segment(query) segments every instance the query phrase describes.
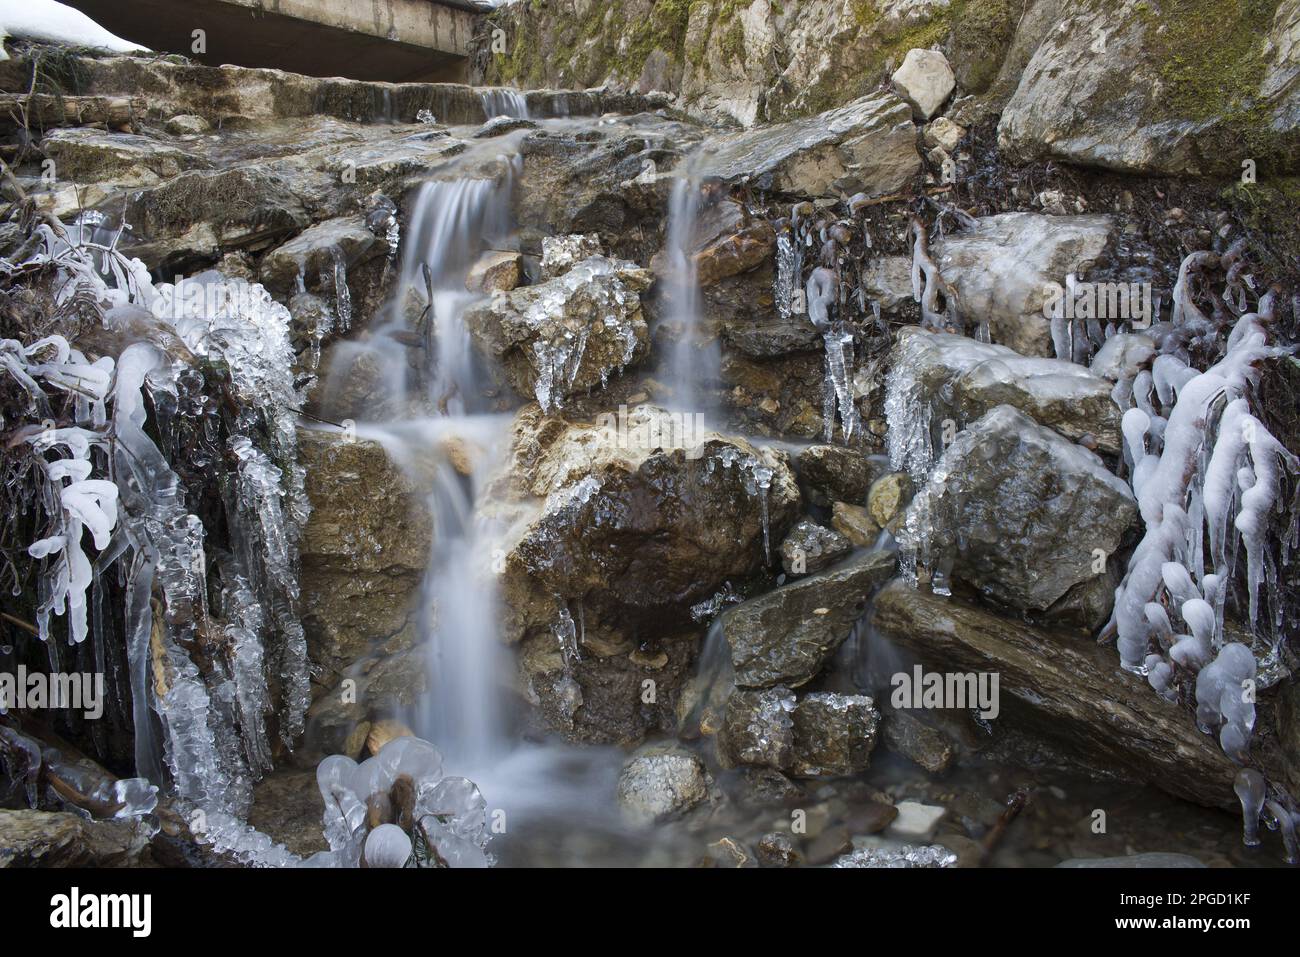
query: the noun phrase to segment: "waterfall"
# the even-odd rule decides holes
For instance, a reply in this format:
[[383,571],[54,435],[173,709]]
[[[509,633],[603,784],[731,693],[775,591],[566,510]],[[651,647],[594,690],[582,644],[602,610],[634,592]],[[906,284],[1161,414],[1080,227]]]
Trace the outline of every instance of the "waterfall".
[[689,174],[678,179],[674,184],[670,199],[666,250],[667,274],[664,278],[668,321],[677,328],[677,338],[671,350],[668,378],[673,390],[673,403],[678,409],[699,411],[703,398],[699,390],[700,385],[716,382],[720,368],[719,343],[703,341],[699,303],[700,291],[697,266],[694,257],[697,226],[701,207],[701,184],[698,177]]
[[480,96],[486,116],[490,119],[501,116],[524,119],[529,118],[529,111],[525,95],[519,91],[507,88],[492,88],[481,90]]

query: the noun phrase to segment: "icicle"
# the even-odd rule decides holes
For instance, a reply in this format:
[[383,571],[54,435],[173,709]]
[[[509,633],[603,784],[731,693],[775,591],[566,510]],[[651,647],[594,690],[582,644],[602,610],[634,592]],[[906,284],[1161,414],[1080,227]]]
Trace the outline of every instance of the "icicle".
[[1261,811],[1265,800],[1266,786],[1263,774],[1253,768],[1244,768],[1236,775],[1234,788],[1241,803],[1243,814],[1243,844],[1248,847],[1254,847],[1260,844],[1258,827]]

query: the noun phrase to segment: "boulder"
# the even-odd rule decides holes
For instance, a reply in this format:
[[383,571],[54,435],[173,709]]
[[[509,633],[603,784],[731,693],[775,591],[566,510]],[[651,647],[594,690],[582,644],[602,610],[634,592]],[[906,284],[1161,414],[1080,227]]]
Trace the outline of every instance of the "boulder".
[[915,654],[927,668],[946,672],[999,673],[1000,713],[997,721],[1044,735],[1067,752],[1106,769],[1116,769],[1183,799],[1209,806],[1232,808],[1237,803],[1231,787],[1237,768],[1221,751],[1215,738],[1197,732],[1192,714],[1154,693],[1143,678],[1120,670],[1115,651],[1091,640],[1001,617],[962,601],[929,594],[898,580],[880,590],[873,607],[873,624],[887,639]]
[[992,340],[1026,356],[1053,356],[1050,322],[1044,315],[1044,304],[1050,299],[1050,283],[1064,286],[1068,273],[1081,274],[1104,251],[1112,232],[1112,220],[1105,215],[1055,216],[1024,212],[1012,212],[979,218],[971,231],[950,235],[933,245],[932,253],[943,277],[957,292],[961,315],[968,325],[987,323]]
[[883,726],[885,744],[888,749],[909,759],[931,774],[942,774],[950,767],[956,755],[952,745],[943,733],[903,710],[890,710],[885,714]]
[[893,573],[894,559],[892,553],[873,551],[854,557],[825,572],[804,578],[752,599],[725,612],[718,621],[730,648],[736,683],[741,688],[765,688],[781,685],[799,687],[812,679],[841,644],[865,610],[873,590]]
[[880,477],[872,485],[869,491],[867,508],[873,522],[882,528],[890,527],[896,517],[906,506],[913,494],[913,484],[909,474],[901,472],[894,472]]
[[649,352],[649,335],[638,294],[651,286],[651,274],[632,263],[593,256],[556,278],[534,285],[494,294],[490,300],[468,308],[463,318],[477,349],[501,368],[507,381],[520,395],[535,396],[544,410],[561,407],[567,398],[604,386],[609,378],[644,358]]
[[[799,493],[785,454],[710,432],[697,432],[683,440],[679,416],[648,406],[637,407],[623,420],[581,424],[544,416],[533,404],[517,414],[509,458],[485,495],[508,534],[501,543],[505,557],[502,590],[507,641],[520,642],[521,683],[547,725],[578,739],[636,741],[650,725],[674,725],[673,708],[701,633],[691,609],[731,583],[738,585],[754,576],[765,565],[765,541],[773,554],[797,515]],[[567,618],[581,625],[578,660],[565,665],[553,630]],[[653,707],[642,699],[646,679],[655,682]],[[572,691],[568,678],[581,689],[582,705],[556,687]]]
[[1075,622],[1090,629],[1105,622],[1114,599],[1108,561],[1123,544],[1137,520],[1136,504],[1126,483],[1110,472],[1094,453],[1039,425],[1011,406],[997,406],[954,438],[924,487],[913,497],[898,537],[903,551],[947,579],[967,585],[994,601],[1022,611]]
[[703,764],[695,754],[678,746],[657,746],[642,750],[627,761],[618,779],[617,796],[620,806],[635,820],[646,823],[668,819],[682,814],[708,799],[710,787],[709,776]]
[[917,120],[929,120],[936,113],[954,89],[956,82],[952,69],[943,53],[935,50],[915,48],[908,51],[901,65],[891,76],[891,83],[895,92],[910,104]]
[[[1121,448],[1120,411],[1111,397],[1113,383],[1079,365],[1062,360],[1024,357],[1005,347],[944,333],[931,333],[914,327],[901,330],[891,353],[887,403],[892,428],[933,428],[949,421],[946,431],[967,426],[997,405],[1010,405],[1071,440],[1091,435],[1100,451],[1117,455]],[[925,463],[899,461],[916,475]],[[890,440],[899,445],[899,436]]]
[[729,183],[744,183],[761,190],[810,196],[835,196],[865,192],[873,196],[900,191],[922,169],[909,105],[891,94],[876,94],[819,115],[738,133],[715,136],[702,144],[704,171]]

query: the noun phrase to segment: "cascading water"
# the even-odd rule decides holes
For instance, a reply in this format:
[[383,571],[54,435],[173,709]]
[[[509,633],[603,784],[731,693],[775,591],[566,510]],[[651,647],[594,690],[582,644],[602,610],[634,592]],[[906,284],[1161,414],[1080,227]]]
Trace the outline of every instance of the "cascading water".
[[520,119],[528,119],[530,114],[525,95],[517,90],[505,88],[482,89],[480,96],[487,118],[490,119],[501,116]]
[[702,200],[701,182],[696,175],[684,175],[675,181],[670,200],[666,245],[667,273],[663,278],[668,308],[667,318],[676,328],[677,337],[671,352],[668,376],[673,390],[672,403],[678,409],[703,412],[701,387],[717,381],[720,365],[720,353],[717,341],[703,341],[699,303],[700,291],[695,254],[695,241]]

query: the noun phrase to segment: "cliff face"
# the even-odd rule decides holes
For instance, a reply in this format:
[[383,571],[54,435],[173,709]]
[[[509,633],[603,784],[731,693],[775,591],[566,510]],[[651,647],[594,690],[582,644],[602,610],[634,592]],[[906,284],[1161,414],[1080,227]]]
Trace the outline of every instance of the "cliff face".
[[941,48],[955,71],[962,120],[1003,115],[1003,147],[1023,157],[1048,157],[1139,172],[1214,172],[1239,167],[1243,147],[1257,163],[1294,167],[1296,118],[1300,115],[1300,0],[848,0],[635,0],[606,6],[590,0],[517,0],[493,14],[477,61],[482,81],[526,87],[594,87],[675,93],[680,109],[705,119],[749,125],[813,114],[850,102],[884,85],[910,48]]

